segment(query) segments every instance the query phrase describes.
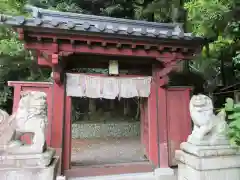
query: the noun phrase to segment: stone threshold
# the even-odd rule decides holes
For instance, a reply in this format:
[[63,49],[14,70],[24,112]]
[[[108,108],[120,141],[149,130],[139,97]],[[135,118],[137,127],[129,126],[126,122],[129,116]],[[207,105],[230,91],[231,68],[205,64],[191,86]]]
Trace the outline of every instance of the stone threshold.
[[130,173],[122,174],[110,175],[94,176],[76,177],[69,177],[65,179],[56,179],[59,180],[177,180],[177,174],[178,169],[176,168],[172,169],[168,168],[161,168],[151,172]]
[[126,174],[114,175],[100,176],[96,176],[80,177],[68,178],[68,180],[135,180],[133,179],[140,180],[155,180],[155,177],[153,172],[148,172],[150,173],[140,173]]

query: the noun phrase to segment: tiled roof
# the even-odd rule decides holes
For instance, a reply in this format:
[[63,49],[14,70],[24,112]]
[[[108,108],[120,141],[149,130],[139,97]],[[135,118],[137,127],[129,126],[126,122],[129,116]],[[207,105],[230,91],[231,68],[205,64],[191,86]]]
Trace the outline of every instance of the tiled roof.
[[125,35],[137,37],[144,37],[176,39],[180,39],[189,40],[196,39],[203,40],[203,38],[194,36],[190,33],[184,33],[181,24],[175,23],[160,23],[141,21],[124,19],[107,17],[90,15],[72,13],[55,11],[43,9],[32,6],[26,6],[26,10],[32,13],[32,18],[16,17],[1,15],[0,24],[14,26],[38,27],[65,30],[80,31],[78,32],[86,31],[84,32],[102,33],[116,35]]

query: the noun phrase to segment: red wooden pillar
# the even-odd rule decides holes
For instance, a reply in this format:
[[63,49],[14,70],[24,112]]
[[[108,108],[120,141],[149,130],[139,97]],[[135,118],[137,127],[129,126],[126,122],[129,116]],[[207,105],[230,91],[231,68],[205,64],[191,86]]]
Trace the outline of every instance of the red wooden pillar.
[[159,155],[160,162],[159,163],[160,168],[165,168],[169,167],[169,158],[168,136],[168,132],[167,113],[167,100],[166,89],[162,87],[158,86],[158,126],[158,134],[159,150],[160,154]]
[[61,148],[62,144],[62,132],[63,128],[64,106],[64,85],[62,84],[58,84],[54,82],[53,87],[53,111],[52,130],[52,142],[51,144],[53,148]]
[[148,108],[147,114],[148,112],[148,137],[149,153],[148,157],[151,162],[157,167],[159,164],[159,155],[158,136],[158,103],[157,105],[158,99],[158,95],[159,97],[158,90],[158,82],[157,77],[155,72],[153,72],[153,78],[151,84],[151,92],[149,98],[148,96],[148,100],[147,104],[148,104],[147,110]]
[[[52,54],[53,74],[53,110],[52,129],[52,139],[51,146],[56,149],[56,153],[60,158],[61,156],[61,161],[59,162],[62,162],[62,158],[63,154],[62,150],[63,144],[63,138],[64,118],[65,98],[65,86],[60,65],[59,64],[58,58],[58,54]],[[62,163],[60,163],[60,171],[62,171]]]
[[[17,110],[18,106],[18,104],[20,100],[21,96],[20,98],[21,90],[21,84],[16,84],[14,88],[14,98],[12,112],[13,113]],[[9,86],[13,84],[8,84]]]
[[144,145],[145,144],[144,139],[144,129],[145,115],[146,111],[145,113],[144,101],[142,98],[140,101],[140,126],[141,132],[140,130],[141,136],[141,144]]
[[66,104],[65,109],[64,132],[64,138],[63,160],[63,170],[67,170],[71,168],[71,155],[72,141],[71,124],[71,97],[67,96],[66,95],[65,104]]
[[152,74],[153,80],[151,86],[151,93],[148,99],[148,104],[149,126],[149,159],[153,162],[155,166],[162,168],[166,168],[169,167],[168,142],[168,133],[167,112],[167,100],[166,89],[161,86],[160,76],[159,75],[162,70],[164,70],[157,66],[153,66],[153,69]]

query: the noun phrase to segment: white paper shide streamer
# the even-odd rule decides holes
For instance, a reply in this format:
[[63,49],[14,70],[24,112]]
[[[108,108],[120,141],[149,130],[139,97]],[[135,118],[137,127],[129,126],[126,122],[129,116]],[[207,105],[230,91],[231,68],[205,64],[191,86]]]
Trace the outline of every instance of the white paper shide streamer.
[[112,77],[98,76],[79,74],[75,74],[67,73],[67,82],[66,86],[67,96],[79,97],[98,98],[110,99],[121,98],[145,97],[147,97],[150,95],[150,89],[152,76],[138,77]]

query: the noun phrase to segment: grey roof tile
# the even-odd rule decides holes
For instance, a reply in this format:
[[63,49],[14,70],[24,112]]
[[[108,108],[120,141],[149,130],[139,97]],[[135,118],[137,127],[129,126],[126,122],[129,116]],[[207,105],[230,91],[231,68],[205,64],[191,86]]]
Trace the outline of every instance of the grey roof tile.
[[1,15],[0,24],[4,24],[14,26],[39,27],[46,28],[61,29],[90,32],[111,34],[122,35],[126,35],[140,37],[168,38],[173,39],[185,39],[187,40],[198,39],[202,40],[204,38],[194,36],[190,33],[184,33],[181,24],[175,23],[161,23],[141,21],[124,19],[107,17],[80,14],[64,12],[60,12],[38,8],[31,6],[26,6],[26,10],[32,13],[32,18],[16,17],[5,16]]

